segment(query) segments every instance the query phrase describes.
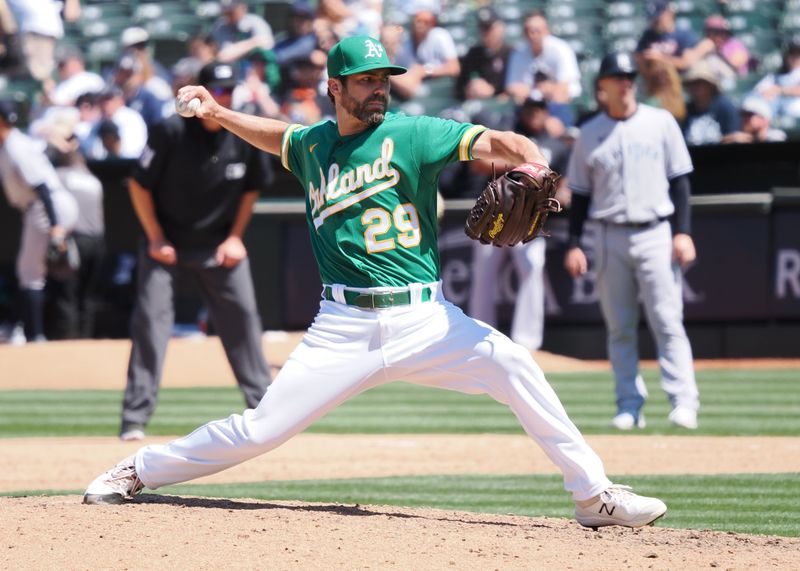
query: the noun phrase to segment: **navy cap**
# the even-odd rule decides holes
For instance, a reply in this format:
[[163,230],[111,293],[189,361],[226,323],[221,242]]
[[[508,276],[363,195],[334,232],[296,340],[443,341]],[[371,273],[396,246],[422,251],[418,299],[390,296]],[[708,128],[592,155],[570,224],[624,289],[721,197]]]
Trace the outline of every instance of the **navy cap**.
[[235,87],[237,83],[237,77],[235,69],[232,65],[226,63],[216,62],[212,62],[202,67],[198,76],[198,83],[203,86],[208,87]]
[[8,124],[13,125],[17,123],[18,117],[17,111],[15,103],[9,100],[0,100],[0,118]]
[[649,21],[655,20],[657,18],[665,11],[673,8],[671,0],[650,0],[646,5],[646,16]]
[[610,76],[621,76],[619,75],[634,76],[637,74],[637,68],[634,60],[631,54],[626,52],[612,52],[604,57],[601,62],[598,75],[598,79]]
[[476,15],[478,27],[482,30],[487,30],[495,23],[501,20],[501,19],[495,10],[490,7],[486,6],[479,9]]
[[291,15],[304,18],[313,19],[315,16],[315,9],[307,2],[301,0],[293,3],[291,9]]

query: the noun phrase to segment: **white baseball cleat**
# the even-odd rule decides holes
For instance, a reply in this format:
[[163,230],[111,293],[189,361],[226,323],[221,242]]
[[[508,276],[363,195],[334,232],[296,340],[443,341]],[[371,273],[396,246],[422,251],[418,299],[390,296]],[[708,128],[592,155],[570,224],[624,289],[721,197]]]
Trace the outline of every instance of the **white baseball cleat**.
[[667,507],[660,499],[634,494],[629,486],[613,485],[593,499],[582,502],[576,502],[575,515],[577,522],[584,526],[596,529],[605,526],[619,525],[633,528],[645,526],[651,524],[666,513]]
[[83,503],[92,505],[101,504],[120,504],[131,498],[145,487],[136,473],[134,462],[134,455],[131,455],[95,479],[88,487],[83,498]]
[[637,428],[641,429],[645,428],[646,424],[644,416],[641,412],[636,416],[630,412],[620,412],[611,420],[611,426],[619,430],[632,430],[633,428]]
[[667,417],[673,426],[679,427],[691,430],[698,429],[697,411],[681,406],[676,406]]
[[125,442],[140,441],[144,439],[146,435],[143,429],[139,428],[132,428],[121,433],[119,437],[121,441]]

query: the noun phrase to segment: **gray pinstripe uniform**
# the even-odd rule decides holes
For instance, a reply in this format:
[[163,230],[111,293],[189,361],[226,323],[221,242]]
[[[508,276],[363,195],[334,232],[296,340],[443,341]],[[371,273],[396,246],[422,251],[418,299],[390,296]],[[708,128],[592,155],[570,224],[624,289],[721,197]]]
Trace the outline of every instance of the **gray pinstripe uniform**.
[[635,113],[626,120],[614,120],[603,112],[585,123],[573,150],[567,174],[572,193],[591,196],[588,217],[600,224],[595,251],[595,270],[601,309],[607,326],[609,355],[616,379],[617,404],[620,412],[632,412],[636,417],[648,396],[640,375],[637,336],[640,300],[643,305],[649,326],[655,338],[661,375],[661,385],[672,405],[698,410],[699,404],[691,347],[683,325],[683,310],[680,267],[672,259],[672,232],[667,218],[673,214],[675,208],[669,197],[669,180],[691,172],[693,168],[689,154],[677,123],[667,111],[639,104]]

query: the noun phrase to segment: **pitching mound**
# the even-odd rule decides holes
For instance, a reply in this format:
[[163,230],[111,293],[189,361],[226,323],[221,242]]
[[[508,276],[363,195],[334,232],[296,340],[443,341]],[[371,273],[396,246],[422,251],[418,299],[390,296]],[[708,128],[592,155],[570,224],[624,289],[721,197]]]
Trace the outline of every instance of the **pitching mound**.
[[800,540],[651,527],[635,530],[609,527],[593,533],[568,520],[506,516],[383,506],[357,506],[145,495],[123,506],[82,506],[79,496],[11,498],[0,498],[0,568],[77,568],[290,569],[495,569],[566,568],[577,569],[780,568],[794,568]]

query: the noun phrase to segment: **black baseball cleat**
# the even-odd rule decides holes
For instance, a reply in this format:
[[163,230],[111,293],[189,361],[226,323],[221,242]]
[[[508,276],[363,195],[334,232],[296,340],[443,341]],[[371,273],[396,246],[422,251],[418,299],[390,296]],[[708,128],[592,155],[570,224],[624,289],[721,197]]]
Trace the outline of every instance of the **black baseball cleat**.
[[649,525],[666,514],[667,507],[660,499],[637,495],[630,491],[631,487],[620,485],[613,485],[590,501],[580,502],[583,506],[576,503],[575,513],[576,519],[582,526],[594,529],[605,526],[617,525],[635,528]]
[[117,464],[109,470],[96,478],[88,487],[83,498],[83,503],[88,505],[109,504],[120,504],[131,499],[145,487],[136,473],[134,462],[134,456],[132,455]]

